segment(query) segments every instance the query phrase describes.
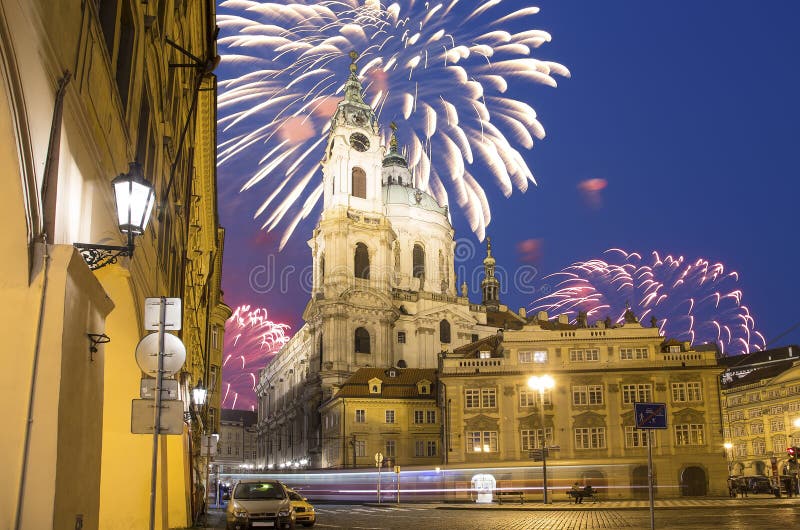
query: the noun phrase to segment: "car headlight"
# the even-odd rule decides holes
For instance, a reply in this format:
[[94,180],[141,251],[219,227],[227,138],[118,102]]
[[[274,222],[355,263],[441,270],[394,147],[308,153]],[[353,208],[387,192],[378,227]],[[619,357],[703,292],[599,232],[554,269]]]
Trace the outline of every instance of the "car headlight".
[[243,508],[235,508],[233,511],[233,515],[238,518],[247,518],[248,516],[248,511]]
[[290,514],[290,510],[288,509],[283,509],[279,511],[278,512],[278,516],[281,517],[288,517]]

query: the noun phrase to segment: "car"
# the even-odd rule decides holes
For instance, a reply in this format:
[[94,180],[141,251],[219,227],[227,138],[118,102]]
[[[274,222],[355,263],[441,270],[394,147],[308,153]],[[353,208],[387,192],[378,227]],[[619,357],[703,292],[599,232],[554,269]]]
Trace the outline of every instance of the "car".
[[307,498],[303,496],[298,492],[289,488],[287,488],[291,503],[296,515],[296,521],[306,527],[313,527],[316,521],[316,515],[314,507],[309,503]]
[[227,497],[228,503],[226,510],[226,529],[231,530],[240,530],[265,527],[294,529],[296,516],[287,489],[281,482],[273,480],[243,479],[238,482]]

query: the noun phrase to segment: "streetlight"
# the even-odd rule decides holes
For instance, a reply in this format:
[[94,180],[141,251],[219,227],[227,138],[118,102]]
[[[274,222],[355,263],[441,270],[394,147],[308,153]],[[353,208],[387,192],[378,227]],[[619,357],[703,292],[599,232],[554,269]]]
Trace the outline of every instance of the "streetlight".
[[[205,470],[205,481],[203,485],[202,515],[203,521],[207,521],[207,508],[209,492],[208,484],[209,482],[209,468],[211,456],[211,452],[212,436],[208,435],[205,440],[201,439],[200,461],[202,462],[203,452],[202,441],[206,442],[206,456],[208,460],[204,464]],[[202,425],[202,418],[200,415],[202,409],[205,404],[207,396],[207,390],[204,386],[201,379],[191,391],[194,410],[196,419],[198,424]]]
[[725,442],[723,445],[726,451],[726,458],[728,466],[728,472],[729,478],[732,474],[732,468],[731,451],[734,445],[730,442]]
[[106,265],[116,263],[117,259],[124,256],[131,257],[134,251],[133,236],[144,234],[154,203],[155,195],[153,186],[143,178],[141,166],[138,162],[131,162],[128,173],[118,175],[112,182],[114,190],[119,230],[127,236],[127,245],[122,246],[81,243],[74,243],[73,246],[77,248],[91,270],[96,270]]
[[554,379],[548,375],[531,376],[528,381],[528,386],[533,390],[538,390],[540,398],[539,403],[541,414],[541,423],[542,439],[541,448],[543,476],[543,503],[548,505],[547,484],[547,455],[548,451],[546,437],[544,406],[544,396],[545,390],[551,390],[555,385]]

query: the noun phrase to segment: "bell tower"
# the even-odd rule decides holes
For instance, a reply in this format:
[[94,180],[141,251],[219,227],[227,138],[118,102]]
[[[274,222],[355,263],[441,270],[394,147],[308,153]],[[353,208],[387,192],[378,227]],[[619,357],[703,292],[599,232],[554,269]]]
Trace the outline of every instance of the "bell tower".
[[372,108],[364,102],[361,84],[356,73],[358,53],[354,51],[350,53],[351,60],[349,77],[345,85],[345,94],[332,118],[325,155],[322,161],[323,175],[323,217],[329,209],[339,206],[344,206],[367,212],[382,212],[381,178],[383,151],[378,125]]

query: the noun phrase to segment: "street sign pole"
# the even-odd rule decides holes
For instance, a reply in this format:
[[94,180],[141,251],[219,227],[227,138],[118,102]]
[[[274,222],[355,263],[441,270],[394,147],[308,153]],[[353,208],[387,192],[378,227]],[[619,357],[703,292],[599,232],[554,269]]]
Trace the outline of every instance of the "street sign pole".
[[542,460],[543,480],[543,504],[548,504],[547,478],[547,455],[548,451],[545,443],[544,430],[543,428]]
[[151,470],[150,516],[149,525],[150,530],[154,530],[155,514],[156,488],[159,434],[160,430],[162,390],[163,380],[164,345],[165,341],[166,301],[166,297],[160,297],[160,314],[158,328],[158,341],[159,345],[158,356],[158,368],[156,380],[153,443]]
[[646,431],[646,435],[648,450],[648,486],[650,518],[650,529],[655,530],[654,509],[654,495],[653,472],[652,450],[653,436],[653,430],[658,429],[666,429],[666,403],[642,403],[636,402],[634,405],[634,412],[635,428]]
[[653,478],[652,449],[652,430],[647,430],[648,452],[648,475],[650,522],[650,530],[655,530],[654,513],[654,501]]
[[376,466],[378,470],[377,493],[377,498],[379,505],[381,502],[381,470],[384,458],[381,452],[375,453],[375,458]]

